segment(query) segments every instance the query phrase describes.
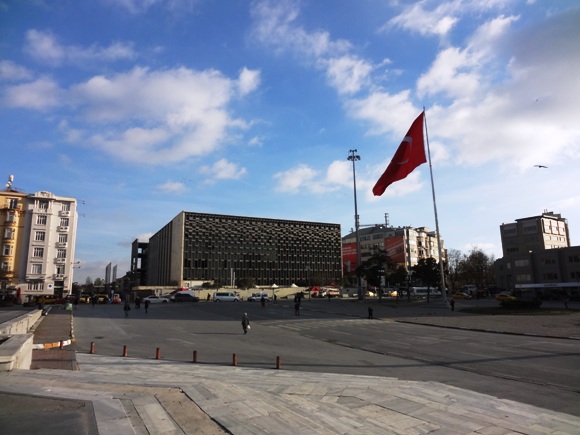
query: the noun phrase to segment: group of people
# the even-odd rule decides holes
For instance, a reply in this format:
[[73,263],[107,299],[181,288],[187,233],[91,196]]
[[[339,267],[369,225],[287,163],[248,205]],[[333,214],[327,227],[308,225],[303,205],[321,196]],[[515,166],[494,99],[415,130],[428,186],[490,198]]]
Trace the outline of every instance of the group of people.
[[[125,303],[123,309],[125,313],[125,317],[129,317],[129,313],[131,309],[131,307],[129,303],[129,301],[125,301]],[[140,309],[141,303],[141,298],[137,297],[135,300],[135,309]],[[144,302],[144,306],[145,312],[147,315],[150,302],[146,299]]]

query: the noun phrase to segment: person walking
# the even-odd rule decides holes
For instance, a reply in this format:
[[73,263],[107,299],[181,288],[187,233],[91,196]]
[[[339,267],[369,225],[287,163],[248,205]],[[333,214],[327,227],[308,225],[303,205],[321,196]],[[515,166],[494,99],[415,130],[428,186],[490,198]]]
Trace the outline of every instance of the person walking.
[[124,305],[125,318],[129,316],[129,312],[131,309],[130,305],[128,301],[126,301]]
[[370,305],[368,308],[368,319],[373,319],[373,309]]
[[250,322],[247,313],[244,313],[242,318],[241,323],[244,333],[244,334],[248,334],[247,333],[250,328]]
[[262,295],[260,300],[261,302],[262,309],[263,308],[265,308],[266,302],[265,296],[263,295]]
[[455,302],[453,298],[451,298],[449,302],[451,309],[452,313],[454,310],[455,306]]
[[145,300],[144,305],[146,315],[148,312],[148,310],[150,302],[149,300]]
[[297,300],[294,305],[295,311],[295,316],[299,316],[300,312],[300,304],[299,300]]

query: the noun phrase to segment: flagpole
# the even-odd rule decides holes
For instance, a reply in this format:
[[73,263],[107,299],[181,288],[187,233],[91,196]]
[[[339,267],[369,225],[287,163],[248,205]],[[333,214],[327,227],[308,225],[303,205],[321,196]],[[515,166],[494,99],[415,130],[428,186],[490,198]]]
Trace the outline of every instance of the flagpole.
[[432,193],[436,230],[437,239],[441,281],[441,285],[443,300],[445,303],[447,300],[444,270],[442,251],[442,247],[439,228],[438,216],[436,202],[434,182],[429,143],[426,114],[423,106],[424,117],[425,135],[427,144],[428,156],[432,189]]

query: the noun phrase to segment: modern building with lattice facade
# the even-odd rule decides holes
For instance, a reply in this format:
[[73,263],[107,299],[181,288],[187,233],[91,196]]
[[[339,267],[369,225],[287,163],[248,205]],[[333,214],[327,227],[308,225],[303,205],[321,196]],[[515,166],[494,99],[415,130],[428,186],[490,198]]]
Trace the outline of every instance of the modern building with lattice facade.
[[251,278],[258,286],[270,286],[274,284],[279,286],[306,285],[311,277],[330,283],[341,279],[341,229],[339,224],[223,215],[189,212],[183,211],[149,239],[147,250],[147,268],[146,273],[148,285],[173,285],[187,287],[193,282],[206,281],[221,285],[234,285],[237,278]]

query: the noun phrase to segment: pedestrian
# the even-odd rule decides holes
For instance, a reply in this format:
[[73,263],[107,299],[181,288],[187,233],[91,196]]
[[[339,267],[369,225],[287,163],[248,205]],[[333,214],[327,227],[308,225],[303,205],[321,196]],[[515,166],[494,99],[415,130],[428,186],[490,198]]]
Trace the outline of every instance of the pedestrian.
[[97,300],[96,296],[92,296],[91,299],[93,309],[96,303],[96,298]]
[[368,319],[373,319],[373,309],[370,305],[368,308]]
[[451,309],[452,313],[454,311],[455,303],[454,299],[453,298],[449,300],[451,301],[449,302]]
[[74,300],[74,307],[75,309],[78,308],[79,297],[77,295]]
[[246,334],[250,328],[250,322],[247,313],[244,313],[243,318],[242,316],[241,324],[245,335]]
[[263,308],[265,308],[266,302],[265,296],[263,295],[262,295],[260,300],[261,302],[262,309]]
[[274,302],[276,305],[277,301],[277,295],[275,294],[273,296]]
[[298,299],[295,303],[294,308],[295,306],[295,315],[298,316],[299,316],[300,308],[300,303]]
[[206,302],[207,300],[209,303],[211,296],[210,298],[210,293],[208,293],[206,298]]
[[150,302],[149,300],[145,300],[144,305],[146,315],[148,312],[148,310]]
[[139,297],[136,297],[135,302],[135,309],[139,309],[140,307],[140,303],[141,301]]
[[129,312],[131,309],[130,305],[128,301],[126,301],[124,305],[125,318],[129,316]]

